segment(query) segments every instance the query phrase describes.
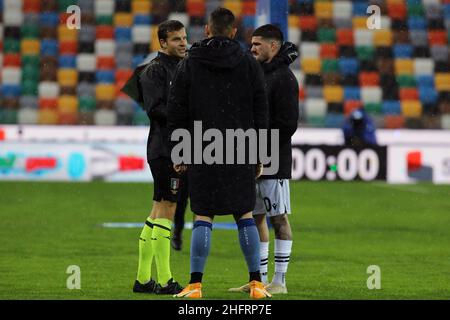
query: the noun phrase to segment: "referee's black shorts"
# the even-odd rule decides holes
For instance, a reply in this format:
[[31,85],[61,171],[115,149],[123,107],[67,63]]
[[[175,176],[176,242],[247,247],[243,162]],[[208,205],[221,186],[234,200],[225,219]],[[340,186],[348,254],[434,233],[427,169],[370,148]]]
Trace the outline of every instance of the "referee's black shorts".
[[186,175],[184,174],[178,174],[173,168],[173,164],[170,158],[166,157],[160,157],[160,158],[149,160],[149,164],[151,172],[153,177],[154,183],[154,192],[153,201],[161,201],[163,200],[173,202],[178,202],[181,193],[180,191],[181,187],[184,182]]

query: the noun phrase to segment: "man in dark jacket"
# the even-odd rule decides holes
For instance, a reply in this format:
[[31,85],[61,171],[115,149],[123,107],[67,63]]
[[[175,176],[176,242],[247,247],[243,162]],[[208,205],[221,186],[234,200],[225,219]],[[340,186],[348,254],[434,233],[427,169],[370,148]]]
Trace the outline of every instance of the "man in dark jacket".
[[[161,49],[156,57],[138,73],[138,87],[143,106],[150,120],[150,129],[147,146],[147,157],[154,181],[154,190],[152,211],[143,228],[139,241],[139,262],[137,278],[133,290],[135,292],[166,294],[175,294],[181,291],[182,287],[173,280],[170,268],[170,240],[171,230],[177,203],[180,195],[179,191],[184,181],[183,177],[174,171],[170,157],[169,148],[169,138],[167,126],[167,99],[171,82],[178,62],[185,56],[187,43],[185,28],[181,22],[174,20],[170,20],[158,25],[158,33]],[[155,258],[158,277],[158,284],[151,277],[151,269],[153,257]]]
[[346,146],[357,147],[362,147],[370,145],[377,145],[377,142],[375,132],[375,125],[370,117],[362,107],[357,109],[353,110],[345,122],[342,129]]
[[[188,130],[193,141],[197,138],[194,121],[200,121],[203,129],[215,129],[224,137],[227,129],[267,129],[268,111],[267,101],[261,68],[250,54],[243,51],[238,42],[233,39],[237,30],[234,26],[235,18],[230,10],[219,8],[212,12],[205,30],[208,38],[192,46],[187,57],[179,64],[170,92],[168,106],[168,117],[170,133],[183,129]],[[204,268],[209,251],[213,217],[217,215],[226,215],[233,214],[238,226],[240,244],[246,260],[250,277],[250,298],[264,298],[270,296],[265,290],[260,280],[259,263],[259,237],[252,213],[255,203],[255,175],[258,166],[248,161],[244,164],[202,163],[187,164],[191,209],[196,214],[191,243],[191,283],[176,297],[201,298],[201,284]],[[225,154],[233,156],[236,148]],[[248,152],[251,147],[245,146]],[[176,167],[182,169],[184,165]]]
[[[269,232],[265,216],[268,216],[275,232],[275,272],[272,282],[266,286],[267,291],[273,294],[282,293],[287,293],[285,277],[290,257],[292,244],[292,234],[288,218],[290,211],[290,201],[289,180],[291,176],[292,157],[291,144],[291,137],[296,132],[299,113],[298,103],[299,85],[289,66],[298,56],[298,50],[294,44],[287,42],[283,42],[283,34],[277,26],[267,24],[256,29],[253,34],[251,51],[255,57],[261,64],[264,71],[269,104],[270,122],[270,129],[279,129],[279,168],[278,173],[271,175],[262,175],[257,182],[257,192],[256,205],[253,212],[260,236],[261,260],[260,270],[262,275],[262,282],[268,283],[267,273],[269,249]],[[245,285],[239,288],[233,288],[229,291],[248,291],[249,287]]]

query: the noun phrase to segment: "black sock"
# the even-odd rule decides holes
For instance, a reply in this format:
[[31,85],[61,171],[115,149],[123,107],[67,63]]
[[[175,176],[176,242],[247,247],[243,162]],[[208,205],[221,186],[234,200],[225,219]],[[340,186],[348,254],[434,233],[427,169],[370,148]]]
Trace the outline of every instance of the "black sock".
[[191,279],[189,283],[191,284],[194,283],[202,282],[202,279],[203,273],[199,272],[195,272],[191,273]]
[[253,281],[254,280],[261,282],[261,275],[259,270],[255,272],[249,272],[249,278],[250,278],[249,282]]

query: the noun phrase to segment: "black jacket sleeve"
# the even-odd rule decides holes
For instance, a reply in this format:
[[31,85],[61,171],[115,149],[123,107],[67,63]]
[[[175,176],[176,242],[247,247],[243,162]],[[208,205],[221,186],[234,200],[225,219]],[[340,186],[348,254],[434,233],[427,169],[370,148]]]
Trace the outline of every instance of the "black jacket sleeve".
[[[188,88],[189,86],[187,74],[187,60],[183,60],[177,67],[169,92],[167,107],[167,117],[168,121],[167,123],[169,134],[169,140],[173,131],[179,128],[189,129],[189,99]],[[169,141],[171,150],[177,142]]]
[[253,95],[253,110],[255,125],[255,130],[262,129],[269,129],[269,109],[267,95],[265,87],[264,74],[262,69],[253,57],[251,59],[252,67],[253,75],[252,73]]
[[290,72],[281,72],[277,80],[273,91],[272,106],[273,111],[271,114],[271,128],[275,129],[279,129],[280,141],[280,145],[282,145],[289,141],[294,133],[296,132],[298,124],[299,112],[298,98],[299,96],[299,87],[294,75]]
[[142,91],[144,103],[144,108],[150,118],[154,119],[162,123],[165,123],[167,118],[167,80],[168,74],[161,65],[153,64],[144,69],[140,77],[140,83]]

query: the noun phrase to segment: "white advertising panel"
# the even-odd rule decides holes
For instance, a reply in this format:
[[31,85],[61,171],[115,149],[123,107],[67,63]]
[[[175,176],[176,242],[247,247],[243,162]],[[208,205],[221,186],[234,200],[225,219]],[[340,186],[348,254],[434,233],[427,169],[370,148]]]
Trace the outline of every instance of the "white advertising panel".
[[450,144],[446,146],[427,146],[422,144],[412,145],[394,145],[389,147],[388,152],[388,183],[413,183],[421,181],[427,181],[439,184],[450,184]]

